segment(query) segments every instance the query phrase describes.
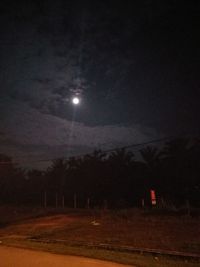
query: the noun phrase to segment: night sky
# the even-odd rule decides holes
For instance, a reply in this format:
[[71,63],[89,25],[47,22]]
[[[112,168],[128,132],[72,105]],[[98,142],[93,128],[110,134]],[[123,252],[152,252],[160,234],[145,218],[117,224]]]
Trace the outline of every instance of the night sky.
[[[146,141],[163,136],[183,134],[200,135],[200,125],[199,121],[200,107],[199,103],[200,97],[199,61],[200,57],[200,4],[196,1],[161,1],[151,0],[125,1],[103,0],[99,1],[27,0],[13,3],[9,1],[1,1],[0,8],[0,139],[1,152],[14,156],[19,162],[23,159],[43,159],[83,153],[94,148],[100,148],[104,149]],[[80,98],[80,104],[76,106],[72,105],[71,98],[76,95]]]

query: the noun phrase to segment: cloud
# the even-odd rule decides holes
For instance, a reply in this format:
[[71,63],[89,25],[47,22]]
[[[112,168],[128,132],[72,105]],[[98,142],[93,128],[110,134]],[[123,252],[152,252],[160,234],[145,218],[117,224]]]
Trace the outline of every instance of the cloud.
[[118,125],[100,126],[91,127],[74,121],[70,121],[51,115],[42,113],[38,110],[29,106],[26,102],[18,101],[7,97],[0,100],[0,109],[2,115],[0,129],[0,140],[1,150],[19,159],[25,157],[36,160],[41,159],[60,157],[75,155],[93,151],[96,148],[107,149],[135,143],[144,142],[155,138],[159,135],[153,130],[148,128],[142,128],[138,125],[127,127]]

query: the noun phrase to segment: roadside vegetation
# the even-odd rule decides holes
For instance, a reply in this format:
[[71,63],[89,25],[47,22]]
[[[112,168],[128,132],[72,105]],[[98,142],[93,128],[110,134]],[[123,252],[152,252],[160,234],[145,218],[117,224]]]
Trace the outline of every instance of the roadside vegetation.
[[[16,165],[10,157],[0,154],[0,240],[4,244],[22,246],[47,250],[54,252],[79,255],[111,260],[135,265],[139,267],[149,266],[178,266],[189,267],[198,266],[199,263],[161,256],[136,254],[114,249],[109,251],[98,247],[100,243],[112,246],[126,246],[136,248],[175,251],[186,253],[200,254],[200,143],[199,139],[191,140],[183,138],[169,141],[161,147],[146,146],[140,149],[141,159],[136,158],[133,151],[129,151],[124,148],[106,153],[99,150],[78,158],[58,159],[54,160],[48,169],[43,171],[37,170],[25,170]],[[153,190],[155,198],[153,203],[151,194]]]
[[184,138],[169,141],[159,148],[154,146],[148,146],[140,149],[140,153],[141,159],[136,158],[134,153],[124,148],[105,153],[99,150],[81,157],[73,157],[66,159],[54,159],[50,167],[43,171],[37,170],[25,170],[16,165],[10,157],[0,154],[0,205],[10,204],[50,207],[100,208],[119,209],[138,207],[151,207],[151,202],[150,193],[152,189],[155,193],[156,199],[156,206],[173,209],[187,207],[188,213],[192,212],[191,207],[200,207],[200,181],[199,177],[200,169],[200,143],[199,139],[191,140]]

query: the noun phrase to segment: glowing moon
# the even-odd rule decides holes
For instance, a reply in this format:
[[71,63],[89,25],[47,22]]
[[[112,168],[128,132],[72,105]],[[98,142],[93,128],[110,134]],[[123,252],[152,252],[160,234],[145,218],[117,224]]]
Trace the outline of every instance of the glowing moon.
[[77,105],[81,102],[80,101],[78,97],[73,97],[72,102],[73,104]]

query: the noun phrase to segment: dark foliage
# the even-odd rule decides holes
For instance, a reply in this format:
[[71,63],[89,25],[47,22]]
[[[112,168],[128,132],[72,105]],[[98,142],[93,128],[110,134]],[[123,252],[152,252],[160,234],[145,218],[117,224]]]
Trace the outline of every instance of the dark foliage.
[[132,152],[125,149],[120,149],[108,154],[104,153],[99,150],[80,158],[58,159],[52,162],[52,165],[44,172],[36,170],[25,172],[14,165],[11,158],[0,154],[0,203],[6,203],[40,205],[67,206],[90,207],[115,207],[120,208],[134,206],[142,206],[142,199],[146,205],[150,205],[150,190],[155,189],[158,205],[168,205],[165,203],[172,203],[175,205],[185,205],[200,206],[200,144],[199,140],[177,139],[166,143],[162,149],[148,146],[140,151],[142,157],[142,161],[137,160]]

